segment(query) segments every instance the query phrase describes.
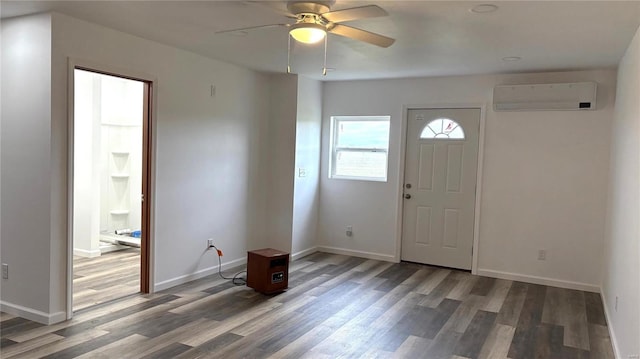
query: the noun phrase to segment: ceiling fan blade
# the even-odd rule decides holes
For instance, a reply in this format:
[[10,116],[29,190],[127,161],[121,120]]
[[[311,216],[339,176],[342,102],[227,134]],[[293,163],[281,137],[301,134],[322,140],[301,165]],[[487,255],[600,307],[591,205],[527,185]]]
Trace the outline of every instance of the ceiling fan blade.
[[395,39],[360,29],[344,25],[336,24],[328,30],[331,33],[354,39],[369,43],[378,46],[386,48],[392,45],[395,41]]
[[385,10],[380,7],[376,5],[369,5],[365,6],[334,11],[329,12],[321,14],[325,19],[331,22],[337,23],[360,19],[367,18],[377,17],[388,16],[388,14]]
[[289,24],[268,24],[266,25],[260,25],[256,26],[239,28],[226,30],[216,31],[215,34],[219,34],[239,32],[252,30],[257,29],[275,27],[279,27],[281,26],[288,27],[291,25]]

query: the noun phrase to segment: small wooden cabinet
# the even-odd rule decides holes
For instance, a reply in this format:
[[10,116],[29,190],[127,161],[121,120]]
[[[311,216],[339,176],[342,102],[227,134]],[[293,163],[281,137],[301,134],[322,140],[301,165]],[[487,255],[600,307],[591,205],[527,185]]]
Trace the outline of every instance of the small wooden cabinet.
[[248,251],[247,268],[247,286],[252,288],[264,294],[270,294],[284,291],[288,286],[288,277],[289,253],[270,248]]

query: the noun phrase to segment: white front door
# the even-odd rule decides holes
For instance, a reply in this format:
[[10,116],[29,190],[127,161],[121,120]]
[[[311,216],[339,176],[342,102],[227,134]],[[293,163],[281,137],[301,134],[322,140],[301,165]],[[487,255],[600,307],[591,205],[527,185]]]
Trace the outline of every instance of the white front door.
[[405,161],[403,226],[401,260],[471,270],[474,227],[474,218],[480,113],[480,109],[417,109],[408,111],[407,135]]

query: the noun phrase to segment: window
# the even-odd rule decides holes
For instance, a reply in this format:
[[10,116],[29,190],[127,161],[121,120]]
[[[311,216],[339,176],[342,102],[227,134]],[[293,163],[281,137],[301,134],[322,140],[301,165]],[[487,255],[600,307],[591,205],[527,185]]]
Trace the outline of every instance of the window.
[[333,116],[331,120],[331,141],[330,178],[337,178],[378,181],[387,181],[388,148],[389,136],[390,116]]
[[427,124],[422,131],[420,137],[422,139],[452,139],[456,140],[465,138],[464,132],[462,128],[458,123],[453,120],[445,118],[440,118],[432,121]]

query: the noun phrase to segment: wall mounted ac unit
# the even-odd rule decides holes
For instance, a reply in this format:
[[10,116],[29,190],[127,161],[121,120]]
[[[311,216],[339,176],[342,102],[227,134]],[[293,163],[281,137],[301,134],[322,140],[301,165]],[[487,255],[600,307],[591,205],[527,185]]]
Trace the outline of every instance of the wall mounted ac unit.
[[550,110],[592,110],[596,109],[596,92],[597,84],[594,82],[581,82],[576,83],[533,84],[527,85],[507,85],[497,86],[494,88],[493,101],[495,111],[527,111]]

